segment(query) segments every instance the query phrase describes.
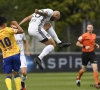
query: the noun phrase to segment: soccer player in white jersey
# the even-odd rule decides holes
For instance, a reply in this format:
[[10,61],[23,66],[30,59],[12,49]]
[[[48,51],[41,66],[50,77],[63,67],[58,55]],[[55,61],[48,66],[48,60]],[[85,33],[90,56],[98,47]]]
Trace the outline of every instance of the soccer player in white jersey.
[[65,46],[67,47],[71,45],[70,43],[63,43],[56,37],[57,38],[53,40],[53,37],[51,37],[53,33],[55,33],[54,35],[55,35],[57,34],[54,32],[52,33],[49,35],[50,34],[46,32],[44,28],[44,24],[49,21],[52,20],[50,21],[55,21],[59,20],[60,16],[60,12],[58,11],[54,11],[51,9],[40,9],[42,10],[35,9],[35,12],[31,15],[23,19],[19,24],[20,25],[29,20],[30,20],[28,30],[29,35],[32,36],[33,36],[39,40],[40,42],[45,44],[46,46],[38,57],[33,60],[38,64],[38,65],[41,70],[43,70],[42,64],[41,63],[41,59],[42,61],[43,57],[50,53],[54,48],[56,45],[54,41],[54,40],[59,43],[57,44],[61,47],[65,47]]
[[[25,55],[26,54],[28,57],[30,55],[28,51],[28,45],[26,40],[25,33],[21,34],[16,34],[14,35],[18,45],[19,45],[20,49],[20,53],[21,67],[20,66],[22,74],[21,82],[21,86],[22,86],[21,90],[26,90],[25,82],[24,82],[26,78],[27,70],[27,64],[26,60]],[[24,53],[24,46],[25,48],[25,54]]]

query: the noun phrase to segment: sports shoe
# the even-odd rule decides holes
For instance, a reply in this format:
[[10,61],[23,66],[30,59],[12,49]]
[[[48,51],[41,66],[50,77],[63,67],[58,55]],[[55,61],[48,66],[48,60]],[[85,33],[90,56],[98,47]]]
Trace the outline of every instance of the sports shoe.
[[58,45],[60,49],[64,47],[68,47],[72,44],[70,43],[66,43],[62,42],[58,44]]
[[43,69],[43,67],[40,59],[38,57],[34,59],[34,60],[42,71]]
[[25,82],[21,82],[21,89],[19,90],[26,90],[26,87]]
[[100,89],[100,84],[99,82],[96,86],[97,89]]
[[79,81],[78,78],[76,78],[76,82],[77,86],[79,86],[80,88],[81,83],[80,79]]

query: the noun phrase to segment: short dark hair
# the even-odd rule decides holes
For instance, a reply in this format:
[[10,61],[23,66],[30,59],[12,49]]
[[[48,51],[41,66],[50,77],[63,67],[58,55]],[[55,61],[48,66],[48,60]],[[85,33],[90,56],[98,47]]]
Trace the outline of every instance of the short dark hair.
[[0,26],[1,26],[5,23],[7,23],[7,19],[5,17],[1,16],[0,17]]
[[90,25],[94,26],[93,25],[90,21],[88,24],[87,22],[87,26]]

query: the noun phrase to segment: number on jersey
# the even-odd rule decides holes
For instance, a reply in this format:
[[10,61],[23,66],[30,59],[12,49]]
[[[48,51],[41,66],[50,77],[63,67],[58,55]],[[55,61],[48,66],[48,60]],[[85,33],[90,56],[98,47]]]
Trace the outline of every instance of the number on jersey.
[[11,43],[9,38],[7,37],[5,37],[4,40],[0,40],[0,44],[5,48],[11,46]]

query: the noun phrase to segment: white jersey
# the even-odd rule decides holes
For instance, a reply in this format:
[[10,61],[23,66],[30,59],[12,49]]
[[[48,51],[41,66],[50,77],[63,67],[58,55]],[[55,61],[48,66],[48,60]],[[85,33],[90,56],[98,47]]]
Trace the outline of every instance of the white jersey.
[[24,55],[24,51],[23,40],[27,40],[26,39],[24,32],[23,34],[14,34],[16,40],[18,45],[19,45],[20,49],[20,54],[23,55]]
[[51,18],[53,14],[53,10],[51,9],[40,9],[42,10],[38,10],[42,12],[47,12],[48,14],[48,16],[42,16],[38,14],[36,14],[34,13],[29,23],[29,28],[35,28],[33,27],[38,28],[38,26],[42,26],[43,27],[45,23],[45,22],[50,21],[50,17]]

